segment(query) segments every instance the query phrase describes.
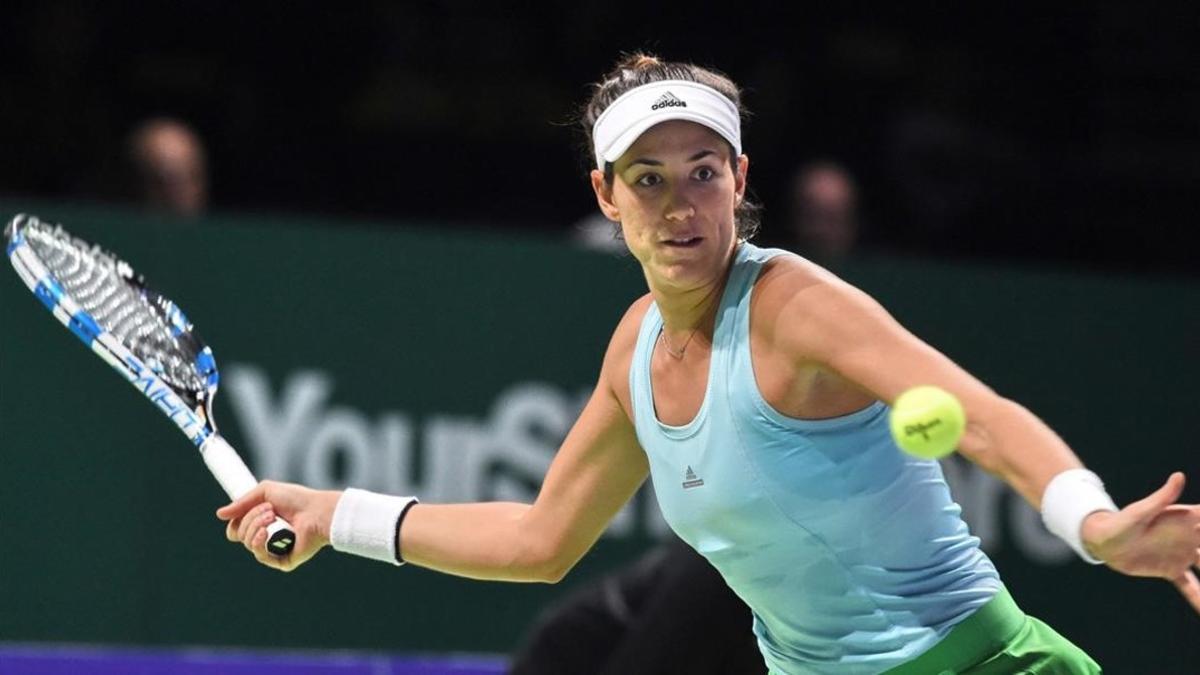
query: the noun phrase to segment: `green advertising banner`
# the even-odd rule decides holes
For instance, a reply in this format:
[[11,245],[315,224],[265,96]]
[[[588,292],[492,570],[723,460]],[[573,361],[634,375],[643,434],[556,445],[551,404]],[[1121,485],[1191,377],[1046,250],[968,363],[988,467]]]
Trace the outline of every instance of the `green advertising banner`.
[[[30,210],[116,252],[183,308],[214,352],[222,375],[215,420],[259,476],[325,487],[354,486],[420,496],[424,501],[533,500],[547,466],[595,381],[608,336],[628,305],[646,290],[634,260],[522,234],[440,228],[433,224],[335,223],[283,217],[221,217],[183,223],[115,210],[0,202],[4,215]],[[136,392],[49,317],[12,272],[1,272],[0,291],[0,641],[366,649],[415,652],[450,651],[506,652],[513,648],[538,612],[572,589],[632,559],[666,532],[651,495],[641,493],[565,581],[553,586],[477,582],[326,553],[293,574],[272,573],[226,540],[213,512],[226,499],[190,444]],[[1105,480],[1119,503],[1145,496],[1177,468],[1197,473],[1196,448],[1185,430],[1199,377],[1200,285],[1192,281],[1139,280],[870,258],[837,271],[879,299],[903,323],[1007,396],[1024,403],[1050,423]],[[956,496],[1019,603],[1094,654],[1113,673],[1176,673],[1197,660],[1199,620],[1165,582],[1131,579],[1078,562],[1010,489],[959,458],[944,462]]]

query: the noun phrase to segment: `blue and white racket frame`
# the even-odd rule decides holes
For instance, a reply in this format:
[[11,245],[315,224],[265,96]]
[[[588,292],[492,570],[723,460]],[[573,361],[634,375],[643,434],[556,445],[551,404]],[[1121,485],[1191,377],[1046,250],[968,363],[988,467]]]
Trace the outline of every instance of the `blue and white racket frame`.
[[[66,293],[58,279],[46,267],[26,240],[23,230],[26,224],[37,219],[27,214],[19,214],[10,221],[4,231],[7,255],[18,276],[44,306],[87,347],[106,362],[144,395],[177,426],[199,451],[206,465],[230,499],[238,499],[259,483],[237,452],[218,432],[212,413],[212,407],[219,381],[219,375],[211,349],[196,336],[182,311],[172,302],[146,287],[127,264],[109,253],[117,261],[121,276],[149,301],[158,303],[165,313],[173,334],[178,338],[184,334],[197,348],[195,367],[204,380],[204,390],[199,392],[179,392],[134,354],[114,335],[104,329],[94,318]],[[295,543],[294,528],[286,521],[277,517],[268,527],[267,550],[273,555],[284,556],[290,553]]]

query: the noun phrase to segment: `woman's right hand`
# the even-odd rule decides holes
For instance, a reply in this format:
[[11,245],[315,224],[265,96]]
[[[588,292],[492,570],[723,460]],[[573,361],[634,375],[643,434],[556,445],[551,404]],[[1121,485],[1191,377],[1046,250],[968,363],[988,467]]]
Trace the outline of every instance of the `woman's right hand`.
[[[288,573],[303,564],[329,542],[330,526],[335,508],[341,495],[341,491],[321,491],[294,484],[264,481],[249,492],[215,512],[218,518],[227,522],[226,537],[230,542],[241,542],[261,564]],[[296,540],[293,550],[287,556],[277,556],[266,551],[267,528],[277,516],[287,520],[294,528]]]

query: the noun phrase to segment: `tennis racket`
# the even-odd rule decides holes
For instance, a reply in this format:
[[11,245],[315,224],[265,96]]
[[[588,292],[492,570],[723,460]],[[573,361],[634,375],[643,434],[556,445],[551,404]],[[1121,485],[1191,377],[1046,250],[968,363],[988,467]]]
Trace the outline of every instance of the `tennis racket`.
[[[200,340],[187,318],[173,302],[145,286],[144,279],[113,254],[69,234],[62,226],[48,224],[31,215],[19,214],[5,228],[6,252],[18,275],[41,303],[68,329],[141,392],[176,425],[199,450],[207,467],[232,500],[250,491],[258,482],[231,445],[218,433],[211,409],[219,378],[212,350]],[[282,557],[291,551],[296,540],[292,526],[278,517],[268,528],[267,550]]]

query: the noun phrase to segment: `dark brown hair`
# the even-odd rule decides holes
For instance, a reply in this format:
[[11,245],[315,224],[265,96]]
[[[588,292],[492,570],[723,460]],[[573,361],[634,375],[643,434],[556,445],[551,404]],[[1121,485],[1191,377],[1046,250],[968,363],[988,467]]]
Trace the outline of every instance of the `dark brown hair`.
[[[681,80],[695,82],[709,86],[728,98],[737,108],[744,122],[747,112],[741,102],[741,91],[729,77],[715,70],[684,62],[665,61],[652,54],[637,52],[625,55],[601,81],[592,85],[593,94],[581,112],[579,121],[586,139],[586,157],[590,166],[595,166],[593,130],[595,122],[605,109],[623,94],[639,86],[664,80]],[[740,238],[749,239],[758,231],[760,207],[746,195],[734,210],[737,234]],[[605,182],[611,184],[613,177],[613,165],[609,161],[604,168]],[[731,168],[736,172],[738,159],[730,145]]]

